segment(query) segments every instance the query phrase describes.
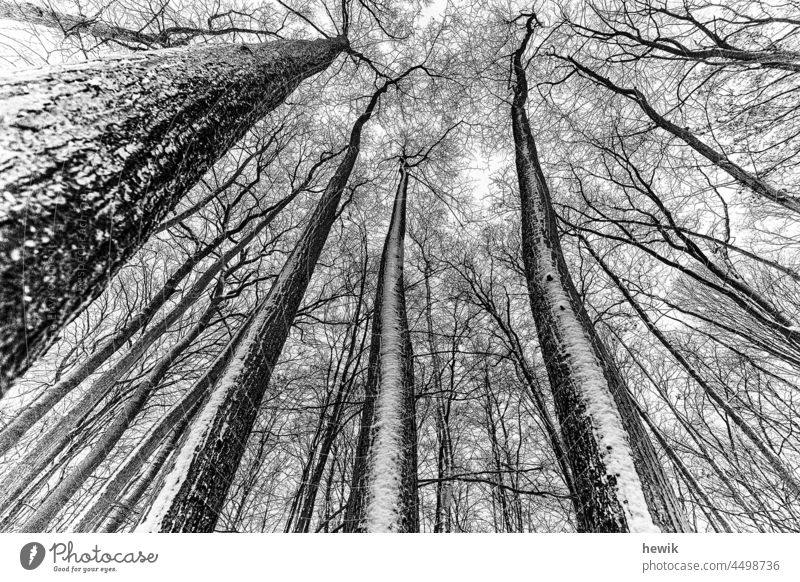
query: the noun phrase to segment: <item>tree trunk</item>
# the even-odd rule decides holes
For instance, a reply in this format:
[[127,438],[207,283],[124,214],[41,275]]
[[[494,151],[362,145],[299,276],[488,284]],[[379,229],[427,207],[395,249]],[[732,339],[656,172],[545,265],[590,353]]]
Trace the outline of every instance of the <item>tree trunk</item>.
[[379,274],[379,285],[376,296],[368,380],[367,397],[371,402],[365,406],[358,446],[361,457],[356,463],[346,519],[346,531],[373,532],[417,532],[419,528],[418,514],[415,400],[413,382],[413,361],[406,313],[403,271],[406,198],[408,179],[408,169],[403,159],[400,170],[400,178],[389,229],[384,246]]
[[306,41],[279,41],[257,45],[215,45],[145,52],[68,66],[52,67],[15,74],[0,81],[0,184],[6,200],[0,215],[0,370],[0,393],[55,341],[58,331],[101,293],[106,283],[189,189],[259,119],[279,105],[305,79],[325,69],[348,44],[341,38]]
[[521,202],[523,260],[533,314],[578,498],[578,526],[581,531],[624,532],[684,531],[689,525],[668,482],[651,443],[632,404],[625,384],[593,327],[570,276],[561,247],[549,190],[538,160],[538,155],[525,108],[528,88],[522,57],[532,32],[531,19],[524,42],[514,54],[512,63],[515,79],[511,115]]
[[[699,451],[698,456],[708,463],[714,472],[730,493],[732,498],[744,511],[754,524],[757,524],[757,520],[749,504],[744,500],[719,464],[715,461],[715,457],[704,444],[702,438],[694,424],[684,417],[671,400],[662,385],[658,383],[633,353],[628,346],[624,346],[626,350],[642,373],[647,377],[651,385],[655,388],[662,400],[667,406],[674,417],[698,447]],[[587,246],[591,252],[591,248]],[[691,451],[696,454],[696,451]]]
[[167,477],[146,518],[136,531],[213,531],[244,451],[262,399],[277,361],[330,230],[336,218],[338,206],[359,152],[362,128],[372,115],[380,96],[393,82],[388,82],[374,94],[366,110],[355,122],[345,154],[312,213],[307,224],[258,313],[252,328],[206,405],[191,427],[174,464]]

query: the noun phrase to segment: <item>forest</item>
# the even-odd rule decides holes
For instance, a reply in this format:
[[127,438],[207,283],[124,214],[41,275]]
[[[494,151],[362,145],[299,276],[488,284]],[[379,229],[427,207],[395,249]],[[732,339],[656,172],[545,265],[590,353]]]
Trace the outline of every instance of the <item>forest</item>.
[[800,532],[800,0],[0,0],[0,532]]

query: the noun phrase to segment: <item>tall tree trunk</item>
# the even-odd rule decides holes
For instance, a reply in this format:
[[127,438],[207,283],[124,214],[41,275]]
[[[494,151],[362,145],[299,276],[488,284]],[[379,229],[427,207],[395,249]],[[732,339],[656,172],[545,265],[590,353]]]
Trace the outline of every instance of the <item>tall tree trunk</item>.
[[339,433],[341,416],[347,395],[352,387],[352,379],[348,380],[343,379],[336,394],[333,408],[325,422],[320,445],[318,456],[310,466],[305,485],[298,500],[299,508],[299,513],[293,530],[298,533],[308,533],[311,524],[317,495],[328,460],[335,440]]
[[6,199],[0,215],[0,393],[54,342],[58,331],[99,295],[109,280],[188,190],[258,120],[279,105],[305,79],[325,69],[348,44],[344,38],[305,41],[279,41],[257,45],[220,45],[153,51],[15,74],[0,81],[0,187]]
[[[698,456],[708,463],[714,472],[730,493],[732,498],[744,511],[754,524],[758,524],[753,510],[742,497],[723,469],[715,460],[715,456],[708,449],[703,442],[702,437],[695,426],[677,409],[664,388],[652,375],[628,346],[624,346],[626,350],[642,373],[647,377],[651,385],[655,388],[662,400],[667,406],[674,417],[692,439],[699,449]],[[591,253],[591,247],[584,241]]]
[[368,381],[367,398],[373,400],[364,410],[358,448],[362,457],[356,460],[346,522],[346,531],[375,532],[415,532],[419,530],[418,513],[415,400],[413,382],[413,361],[406,313],[403,271],[406,199],[408,180],[408,168],[402,159],[399,183],[388,233],[384,245],[379,273],[379,285],[376,296]]
[[689,526],[682,509],[667,480],[654,449],[634,408],[623,380],[593,327],[570,276],[561,247],[549,190],[541,168],[525,107],[528,88],[522,58],[532,33],[532,22],[530,18],[524,42],[513,55],[512,65],[515,78],[511,116],[521,201],[522,243],[524,265],[533,314],[578,498],[578,528],[583,531],[620,532],[685,531]]
[[213,531],[244,451],[265,391],[325,242],[337,215],[338,206],[359,152],[362,129],[373,113],[380,96],[397,80],[386,83],[374,93],[366,110],[354,124],[346,151],[300,237],[258,313],[252,328],[206,405],[190,428],[174,465],[167,475],[164,485],[138,531]]

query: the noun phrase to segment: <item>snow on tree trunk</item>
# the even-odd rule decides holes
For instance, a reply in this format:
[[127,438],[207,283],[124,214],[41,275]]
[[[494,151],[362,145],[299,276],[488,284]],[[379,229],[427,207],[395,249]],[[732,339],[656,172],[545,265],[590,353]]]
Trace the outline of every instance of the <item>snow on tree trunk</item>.
[[345,38],[306,41],[279,41],[257,45],[214,45],[144,52],[74,65],[46,68],[17,73],[0,81],[0,300],[0,393],[55,341],[57,332],[101,292],[108,281],[202,175],[259,119],[280,104],[304,79],[325,69],[346,46]]
[[578,526],[582,531],[625,532],[685,531],[688,524],[632,403],[625,384],[594,329],[572,281],[560,244],[555,215],[526,112],[527,82],[521,61],[527,40],[512,57],[516,81],[511,111],[517,171],[521,198],[522,252],[531,305],[578,497]]
[[226,372],[190,429],[156,499],[137,531],[194,532],[213,532],[227,494],[245,450],[262,398],[268,387],[270,378],[336,216],[339,203],[359,153],[361,133],[364,125],[372,115],[380,97],[394,82],[388,82],[372,95],[368,106],[354,124],[347,149],[312,213],[294,249],[281,270],[243,343],[234,356]]
[[216,245],[207,245],[204,249],[188,258],[184,263],[153,296],[150,302],[138,313],[132,317],[111,337],[105,340],[83,361],[63,379],[47,389],[33,402],[22,410],[0,433],[0,454],[4,453],[16,444],[31,427],[100,367],[122,346],[126,345],[129,339],[146,324],[172,295],[180,282],[203,257],[214,249]]
[[363,474],[354,481],[351,496],[353,511],[349,518],[349,531],[380,532],[415,532],[419,530],[418,513],[416,448],[416,425],[411,344],[406,315],[403,270],[406,197],[408,181],[408,170],[403,162],[389,230],[384,246],[379,274],[379,287],[376,297],[368,383],[373,385],[367,390],[372,418],[363,419],[360,439],[370,443],[365,452],[361,446]]

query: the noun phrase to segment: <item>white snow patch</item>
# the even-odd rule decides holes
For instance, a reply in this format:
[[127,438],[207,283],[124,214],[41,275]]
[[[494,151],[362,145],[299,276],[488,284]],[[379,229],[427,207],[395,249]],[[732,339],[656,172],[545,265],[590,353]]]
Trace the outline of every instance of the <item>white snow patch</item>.
[[[617,497],[626,519],[629,531],[633,533],[657,533],[661,531],[653,522],[633,460],[633,456],[622,420],[600,364],[597,360],[593,347],[574,311],[559,279],[558,269],[549,246],[541,236],[537,239],[539,267],[544,277],[545,292],[547,305],[557,325],[559,337],[573,378],[577,380],[582,398],[590,419],[607,479],[613,477],[616,481]],[[533,187],[537,182],[537,177],[531,174],[524,176]],[[537,220],[544,224],[545,216],[536,216]]]
[[375,414],[374,437],[368,479],[369,490],[365,515],[365,525],[368,532],[388,532],[397,531],[400,524],[400,507],[402,482],[403,388],[402,343],[397,287],[402,284],[403,245],[400,239],[399,211],[401,202],[401,194],[395,202],[392,225],[388,240],[386,261],[383,276],[383,295],[381,309],[380,364],[380,375]]
[[[618,499],[623,510],[630,531],[634,533],[655,532],[661,531],[653,522],[643,492],[642,485],[633,461],[633,457],[621,417],[593,348],[569,302],[558,277],[554,276],[546,279],[545,285],[548,305],[557,323],[559,333],[572,375],[578,382],[583,400],[590,418],[606,475],[616,479]],[[552,260],[551,250],[542,244],[540,256],[545,260]],[[557,272],[555,265],[551,265],[552,272]]]

